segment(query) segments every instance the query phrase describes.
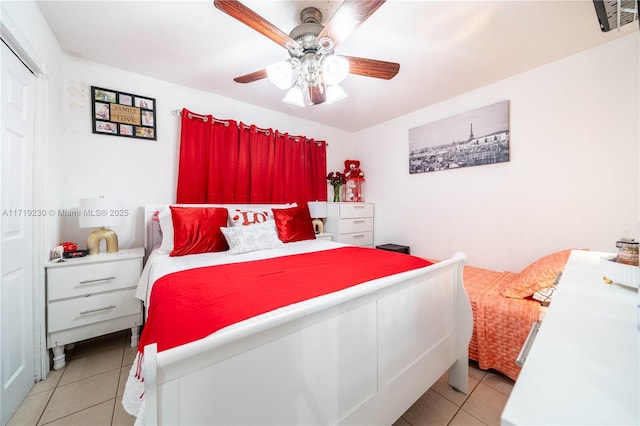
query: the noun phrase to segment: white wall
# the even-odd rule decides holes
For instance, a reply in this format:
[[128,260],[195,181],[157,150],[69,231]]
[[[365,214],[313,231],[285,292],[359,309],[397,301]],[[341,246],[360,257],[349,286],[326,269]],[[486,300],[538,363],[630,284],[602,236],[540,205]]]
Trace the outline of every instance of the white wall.
[[[64,76],[64,96],[61,106],[64,112],[63,174],[65,182],[63,200],[66,209],[77,208],[79,198],[100,196],[121,198],[132,215],[124,224],[112,227],[118,235],[121,248],[141,246],[143,242],[143,207],[145,203],[169,203],[175,201],[176,180],[179,146],[180,117],[174,115],[173,111],[185,108],[197,113],[210,114],[223,119],[227,118],[264,127],[269,127],[294,134],[301,134],[328,142],[327,158],[328,168],[342,163],[350,147],[350,133],[296,118],[215,95],[73,57],[67,57]],[[157,141],[92,134],[90,85],[156,98]],[[78,217],[68,217],[64,219],[63,236],[65,240],[77,241],[83,248],[86,244],[86,238],[91,229],[78,228]]]
[[[639,34],[634,34],[617,40],[359,132],[354,135],[354,157],[361,160],[366,176],[366,199],[376,203],[375,244],[391,242],[410,245],[413,254],[444,259],[460,249],[468,254],[470,264],[488,268],[518,271],[536,258],[556,250],[576,247],[615,252],[615,241],[622,236],[638,237],[639,175]],[[408,175],[408,129],[490,104],[502,100],[510,100],[510,162],[452,170]]]

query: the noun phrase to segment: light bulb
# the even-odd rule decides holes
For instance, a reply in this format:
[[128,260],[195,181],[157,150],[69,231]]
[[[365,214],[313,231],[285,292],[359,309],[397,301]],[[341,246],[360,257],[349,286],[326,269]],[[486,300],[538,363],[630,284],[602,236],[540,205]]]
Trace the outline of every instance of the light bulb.
[[347,59],[341,56],[331,55],[324,57],[322,66],[323,68],[323,78],[326,85],[336,85],[342,82],[347,76],[349,72],[349,63]]
[[292,66],[289,60],[283,60],[267,66],[267,76],[270,81],[277,87],[283,90],[291,88],[293,81],[293,73]]
[[331,104],[340,101],[344,99],[348,96],[342,87],[338,85],[335,85],[326,87],[326,104]]
[[287,93],[283,99],[283,102],[293,105],[303,107],[305,106],[304,101],[304,96],[302,91],[300,87],[296,85],[296,86],[290,88]]

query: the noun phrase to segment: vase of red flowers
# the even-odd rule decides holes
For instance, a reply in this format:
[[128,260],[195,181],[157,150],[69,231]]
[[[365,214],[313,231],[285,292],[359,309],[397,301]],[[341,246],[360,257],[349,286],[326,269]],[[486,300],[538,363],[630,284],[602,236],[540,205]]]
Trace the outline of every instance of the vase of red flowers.
[[334,194],[333,195],[333,202],[341,202],[341,189],[342,185],[346,183],[346,179],[345,175],[341,172],[330,172],[327,176],[327,180],[333,187]]

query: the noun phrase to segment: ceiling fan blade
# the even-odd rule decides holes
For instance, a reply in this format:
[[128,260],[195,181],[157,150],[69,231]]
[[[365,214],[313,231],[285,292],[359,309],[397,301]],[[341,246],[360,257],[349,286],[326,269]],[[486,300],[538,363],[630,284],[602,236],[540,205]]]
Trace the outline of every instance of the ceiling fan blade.
[[349,73],[352,74],[383,79],[389,80],[396,76],[401,66],[397,63],[383,61],[349,56],[344,56],[349,62]]
[[316,105],[324,103],[326,100],[326,90],[324,86],[322,88],[319,86],[310,86],[309,89],[310,102],[312,105]]
[[238,83],[248,83],[267,78],[267,73],[265,69],[258,71],[241,76],[234,78],[234,81]]
[[234,0],[214,0],[215,7],[270,39],[280,45],[288,49],[298,46],[298,43],[289,36],[249,8],[238,1]]
[[334,49],[351,34],[354,30],[374,13],[386,0],[345,0],[320,33],[317,38],[329,37],[334,43]]

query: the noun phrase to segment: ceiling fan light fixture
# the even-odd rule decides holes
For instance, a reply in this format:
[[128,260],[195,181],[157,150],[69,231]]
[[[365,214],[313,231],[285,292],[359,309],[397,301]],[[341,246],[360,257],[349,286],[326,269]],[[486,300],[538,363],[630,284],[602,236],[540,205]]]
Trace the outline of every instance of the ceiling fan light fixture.
[[326,104],[332,104],[340,101],[348,97],[348,95],[341,86],[337,85],[331,85],[326,87]]
[[323,80],[328,85],[336,85],[342,82],[346,78],[349,73],[349,62],[345,57],[334,55],[328,55],[323,58],[322,68],[323,72]]
[[290,60],[283,60],[269,65],[266,70],[268,79],[277,87],[282,90],[286,90],[292,87],[293,81],[293,68]]
[[302,90],[297,84],[288,90],[284,98],[283,97],[283,102],[296,106],[303,107],[305,106],[304,99],[304,95]]
[[350,74],[389,80],[395,77],[399,71],[400,64],[384,61],[350,56],[344,57],[334,55],[334,50],[383,4],[385,0],[358,1],[354,0],[344,0],[332,17],[323,26],[321,10],[313,6],[305,7],[300,14],[300,24],[293,28],[288,35],[248,7],[243,5],[240,1],[216,0],[214,5],[224,13],[253,29],[288,51],[290,59],[281,61],[264,69],[234,78],[237,83],[248,83],[267,78],[275,85],[283,90],[288,90],[283,101],[297,106],[318,105],[326,102],[333,103],[345,98],[346,94],[339,84]]

